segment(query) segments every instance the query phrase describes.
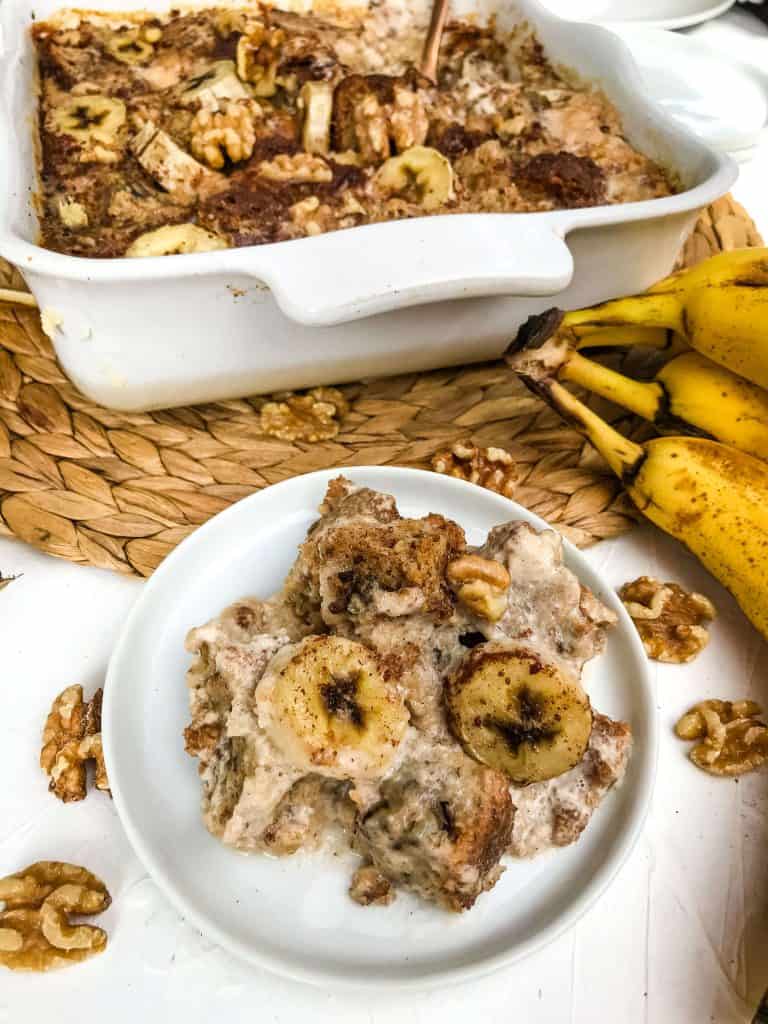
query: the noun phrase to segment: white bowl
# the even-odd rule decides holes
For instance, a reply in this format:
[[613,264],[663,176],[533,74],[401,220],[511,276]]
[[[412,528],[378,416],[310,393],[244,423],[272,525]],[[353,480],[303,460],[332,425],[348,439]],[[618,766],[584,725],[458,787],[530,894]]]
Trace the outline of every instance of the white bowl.
[[712,19],[724,13],[734,4],[735,0],[670,0],[642,0],[641,4],[630,0],[543,0],[548,9],[562,17],[605,22],[637,23],[664,29],[676,29],[693,25]]
[[[339,471],[322,471],[277,484],[236,504],[200,528],[173,552],[148,582],[127,621],[113,655],[106,680],[102,725],[106,760],[115,805],[130,840],[151,875],[181,913],[209,937],[243,959],[290,977],[319,984],[420,986],[469,978],[513,962],[537,949],[574,923],[607,887],[637,840],[651,799],[657,754],[657,728],[654,698],[642,646],[622,605],[575,548],[566,544],[566,563],[620,616],[605,653],[593,663],[586,681],[596,709],[630,722],[636,742],[624,785],[609,795],[578,844],[531,861],[510,861],[499,883],[468,913],[453,916],[404,894],[389,908],[361,908],[348,897],[349,861],[328,855],[301,855],[282,859],[241,855],[222,845],[205,830],[199,815],[199,783],[194,760],[184,753],[182,731],[188,720],[184,634],[245,594],[265,597],[279,587],[330,480]],[[480,543],[491,526],[517,517],[544,529],[544,521],[508,500],[470,484],[423,471],[384,467],[347,469],[350,479],[396,495],[402,512],[419,516],[437,510],[463,524],[472,543]]]
[[714,148],[740,161],[760,143],[768,126],[768,74],[739,61],[738,56],[730,57],[695,35],[672,32],[633,24],[611,26],[629,47],[639,67],[649,95],[672,116],[698,135]]

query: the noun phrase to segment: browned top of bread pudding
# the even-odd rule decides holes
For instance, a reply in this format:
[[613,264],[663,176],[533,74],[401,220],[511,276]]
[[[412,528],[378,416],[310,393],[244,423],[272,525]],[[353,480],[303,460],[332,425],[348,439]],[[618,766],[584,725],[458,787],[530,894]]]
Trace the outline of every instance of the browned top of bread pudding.
[[243,9],[221,7],[163,14],[63,12],[32,27],[41,80],[40,104],[42,245],[67,254],[96,257],[159,255],[276,242],[364,224],[439,213],[543,211],[646,199],[670,194],[674,190],[665,172],[626,141],[617,111],[598,90],[571,82],[549,64],[535,38],[523,27],[512,36],[496,33],[494,26],[455,21],[447,27],[436,86],[422,77],[416,68],[424,32],[425,5],[389,0],[366,9],[334,13],[327,4],[322,18],[283,12],[254,3]]

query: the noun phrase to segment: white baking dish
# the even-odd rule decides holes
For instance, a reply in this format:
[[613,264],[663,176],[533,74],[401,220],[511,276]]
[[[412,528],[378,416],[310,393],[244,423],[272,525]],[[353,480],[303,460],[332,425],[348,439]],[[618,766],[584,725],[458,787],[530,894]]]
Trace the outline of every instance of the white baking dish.
[[[549,213],[443,216],[361,227],[308,239],[210,253],[135,260],[89,260],[56,254],[36,246],[37,224],[31,199],[36,179],[32,126],[36,108],[34,58],[27,31],[33,17],[44,18],[63,5],[60,0],[9,0],[0,6],[2,65],[0,76],[0,253],[22,270],[52,330],[55,348],[65,370],[88,396],[110,407],[128,410],[156,408],[488,359],[499,356],[524,317],[553,305],[576,307],[641,289],[668,272],[699,211],[729,189],[737,174],[735,165],[677,125],[644,96],[638,72],[624,43],[602,27],[563,21],[546,12],[536,0],[455,0],[456,13],[497,11],[500,27],[522,18],[533,25],[549,57],[601,86],[621,113],[631,143],[677,173],[687,190],[676,196],[637,203]],[[168,9],[167,0],[99,0],[99,9]]]

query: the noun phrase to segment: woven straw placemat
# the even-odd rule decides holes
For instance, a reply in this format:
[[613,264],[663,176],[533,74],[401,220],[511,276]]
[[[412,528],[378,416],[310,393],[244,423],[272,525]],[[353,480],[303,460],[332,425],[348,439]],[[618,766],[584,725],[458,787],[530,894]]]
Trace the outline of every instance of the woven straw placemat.
[[[635,520],[626,497],[595,451],[519,383],[502,362],[369,381],[340,388],[349,405],[333,438],[314,442],[281,440],[265,432],[264,397],[143,414],[114,413],[87,400],[68,382],[40,325],[38,311],[22,301],[0,304],[0,534],[13,535],[48,553],[76,562],[147,577],[170,551],[196,527],[232,503],[269,484],[320,468],[389,464],[430,468],[432,457],[460,440],[508,450],[520,476],[513,497],[563,530],[581,546],[627,531]],[[709,207],[685,247],[680,263],[688,266],[717,251],[762,243],[749,217],[729,196]],[[592,404],[628,434],[648,429],[597,400]],[[24,285],[14,270],[0,260],[0,301]]]

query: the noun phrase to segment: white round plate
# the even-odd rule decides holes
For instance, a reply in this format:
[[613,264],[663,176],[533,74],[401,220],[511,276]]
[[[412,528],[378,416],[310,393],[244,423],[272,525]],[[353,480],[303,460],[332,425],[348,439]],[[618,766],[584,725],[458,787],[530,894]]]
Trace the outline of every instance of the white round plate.
[[[531,861],[510,861],[499,883],[467,913],[455,916],[403,894],[388,908],[361,908],[346,895],[352,858],[302,854],[283,859],[237,854],[212,837],[201,824],[196,762],[184,752],[182,732],[188,720],[184,634],[245,594],[267,597],[280,586],[335,471],[313,473],[272,486],[227,509],[191,535],[162,564],[144,588],[125,625],[112,658],[106,680],[102,726],[107,768],[115,804],[128,836],[147,869],[182,914],[216,942],[246,960],[296,979],[320,984],[420,986],[475,976],[523,957],[548,942],[578,918],[606,888],[638,838],[652,793],[657,751],[655,704],[641,642],[619,601],[575,549],[567,545],[567,564],[620,615],[605,654],[594,662],[586,683],[596,709],[631,722],[636,743],[624,786],[609,795],[578,844]],[[491,526],[519,517],[543,529],[543,521],[505,498],[461,481],[422,471],[382,467],[343,470],[355,482],[394,494],[404,515],[418,516],[438,511],[463,525],[471,543],[480,543]]]
[[768,75],[741,64],[692,35],[685,35],[634,25],[614,24],[610,27],[625,41],[640,68],[645,87],[651,98],[672,116],[717,149],[742,158],[756,147],[768,124]]
[[568,19],[641,24],[651,27],[667,29],[677,29],[694,25],[717,17],[726,12],[736,0],[719,0],[715,3],[710,0],[643,0],[642,4],[630,0],[541,0],[552,13]]

